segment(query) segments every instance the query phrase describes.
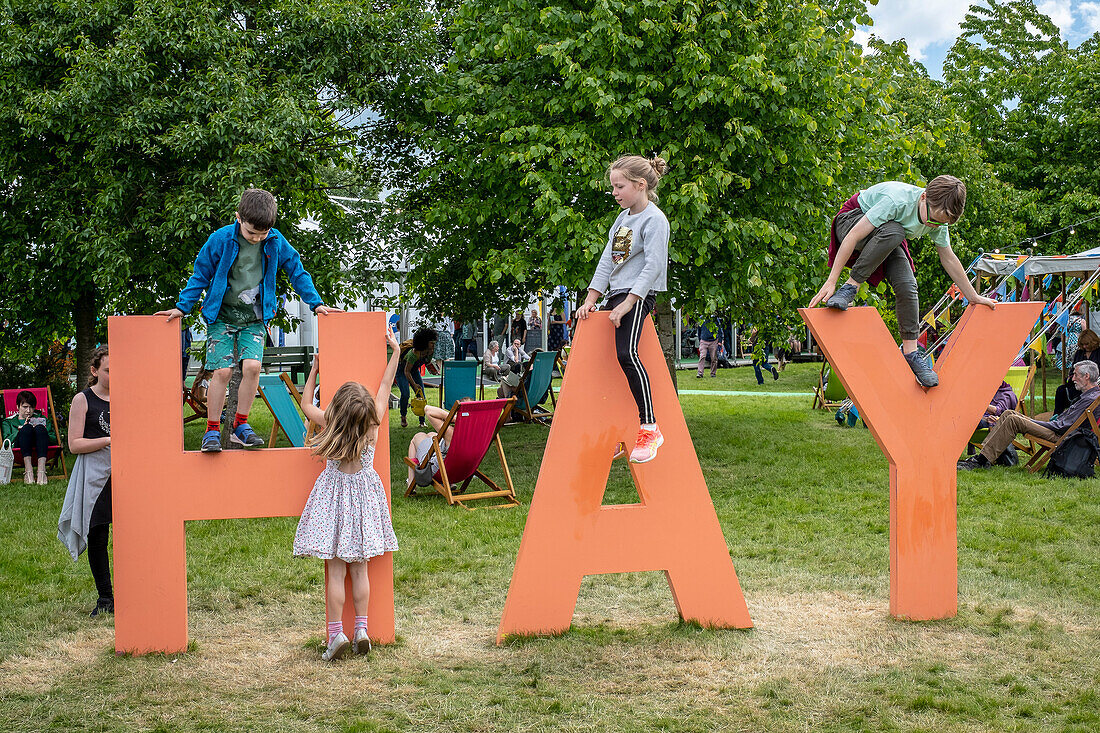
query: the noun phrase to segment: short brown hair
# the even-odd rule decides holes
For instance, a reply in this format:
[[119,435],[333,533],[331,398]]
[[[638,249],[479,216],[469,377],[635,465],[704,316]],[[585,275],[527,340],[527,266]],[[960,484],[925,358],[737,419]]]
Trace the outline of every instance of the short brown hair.
[[268,230],[272,228],[275,222],[277,214],[277,204],[273,195],[267,190],[252,188],[242,192],[237,211],[241,220],[260,230]]
[[927,184],[925,191],[927,203],[945,214],[952,224],[962,217],[966,199],[966,185],[960,180],[950,175],[942,175],[935,178]]

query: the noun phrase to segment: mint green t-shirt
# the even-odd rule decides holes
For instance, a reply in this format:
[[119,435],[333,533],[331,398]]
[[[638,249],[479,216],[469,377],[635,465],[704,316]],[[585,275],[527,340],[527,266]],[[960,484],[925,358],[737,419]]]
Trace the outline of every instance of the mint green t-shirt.
[[948,225],[929,227],[921,223],[919,217],[919,198],[925,189],[898,181],[889,181],[874,185],[860,192],[857,199],[860,208],[871,224],[876,228],[889,221],[895,221],[902,225],[909,241],[928,235],[935,245],[941,247],[950,247],[950,239]]
[[233,325],[243,325],[263,321],[261,291],[263,269],[263,244],[253,244],[240,237],[238,237],[239,253],[229,272],[227,286],[217,320]]

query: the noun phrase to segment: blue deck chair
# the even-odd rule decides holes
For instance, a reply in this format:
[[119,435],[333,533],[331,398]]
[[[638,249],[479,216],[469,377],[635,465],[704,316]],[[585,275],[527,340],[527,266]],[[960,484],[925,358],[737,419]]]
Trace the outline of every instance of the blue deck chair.
[[[556,399],[553,392],[552,383],[554,368],[559,356],[558,351],[536,351],[528,362],[520,383],[518,390],[515,412],[528,422],[547,422],[551,419],[556,408]],[[540,406],[548,397],[551,401],[551,409]]]
[[303,416],[300,412],[300,395],[287,372],[276,374],[260,374],[259,393],[274,418],[271,435],[268,442],[268,447],[274,447],[280,429],[294,447],[304,447],[307,436],[307,426]]
[[479,360],[448,360],[443,362],[443,368],[440,381],[440,406],[449,411],[454,403],[463,399],[476,400],[476,391]]

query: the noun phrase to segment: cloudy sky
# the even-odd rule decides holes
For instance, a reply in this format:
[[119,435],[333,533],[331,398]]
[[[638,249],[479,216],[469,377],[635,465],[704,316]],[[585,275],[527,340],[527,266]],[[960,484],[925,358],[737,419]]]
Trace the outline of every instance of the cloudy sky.
[[[960,33],[960,25],[971,3],[967,0],[879,0],[879,5],[870,7],[870,13],[875,22],[873,26],[863,28],[854,39],[858,42],[866,38],[869,32],[892,42],[900,38],[906,38],[910,55],[925,65],[933,78],[942,78],[942,65],[945,55]],[[1100,0],[1038,0],[1037,7],[1061,29],[1062,37],[1074,47],[1100,29]]]

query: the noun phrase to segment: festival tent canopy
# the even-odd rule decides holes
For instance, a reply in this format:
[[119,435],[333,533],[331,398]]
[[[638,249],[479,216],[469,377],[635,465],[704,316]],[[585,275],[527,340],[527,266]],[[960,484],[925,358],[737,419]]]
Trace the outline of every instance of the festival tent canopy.
[[975,265],[975,271],[988,275],[1003,276],[1014,274],[1020,279],[1031,276],[1042,276],[1056,274],[1064,274],[1076,276],[1087,276],[1100,268],[1100,247],[1069,256],[1039,256],[1029,257],[1020,265],[1016,257],[1007,254],[1002,260],[993,255],[986,254]]

